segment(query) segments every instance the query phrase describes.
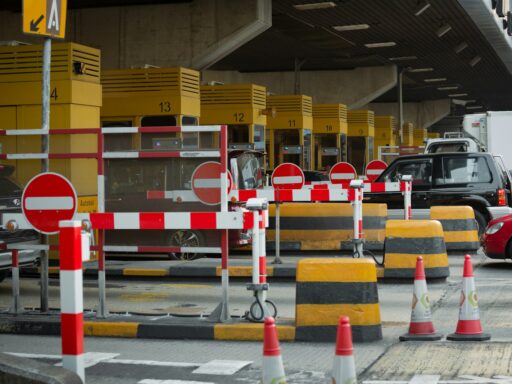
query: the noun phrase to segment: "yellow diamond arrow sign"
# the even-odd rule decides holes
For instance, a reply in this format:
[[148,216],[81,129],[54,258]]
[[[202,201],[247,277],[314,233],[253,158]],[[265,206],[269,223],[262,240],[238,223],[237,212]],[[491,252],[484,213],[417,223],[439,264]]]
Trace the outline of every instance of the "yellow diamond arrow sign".
[[25,33],[58,38],[65,38],[66,21],[67,0],[23,0],[23,32]]

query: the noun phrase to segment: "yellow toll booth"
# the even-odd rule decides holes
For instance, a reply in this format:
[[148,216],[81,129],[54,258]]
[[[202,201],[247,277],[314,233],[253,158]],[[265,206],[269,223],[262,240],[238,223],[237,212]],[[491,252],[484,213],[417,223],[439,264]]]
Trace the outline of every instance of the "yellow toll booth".
[[424,146],[427,139],[427,129],[423,128],[415,128],[413,131],[413,145],[416,146]]
[[354,166],[358,174],[364,174],[365,167],[369,162],[373,160],[374,142],[375,131],[374,124],[374,112],[369,110],[354,110],[348,112],[348,133],[347,144],[348,162]]
[[[52,46],[51,64],[50,105],[50,129],[61,128],[99,128],[101,99],[100,70],[100,50],[73,43],[57,43]],[[24,45],[22,46],[0,46],[0,129],[32,129],[41,127],[42,45]],[[97,194],[97,163],[95,159],[50,159],[49,164],[50,171],[64,175],[70,180],[79,196]],[[97,151],[97,135],[60,135],[49,137],[49,153],[88,153]],[[0,136],[1,153],[41,153],[41,136]],[[23,184],[41,171],[40,160],[5,161],[16,166],[16,178]]]
[[414,144],[414,138],[413,134],[414,128],[412,123],[410,122],[406,122],[403,124],[402,133],[402,141],[401,145],[404,146],[413,146]]
[[268,117],[267,146],[267,150],[269,162],[269,169],[273,169],[278,165],[285,162],[293,163],[305,170],[312,170],[314,166],[312,154],[313,152],[312,131],[313,127],[312,108],[312,97],[304,95],[272,95],[267,97],[267,106],[275,110],[275,116]]
[[[101,110],[101,123],[103,127],[160,126],[198,125],[200,113],[200,106],[199,71],[183,68],[144,68],[140,69],[130,69],[108,70],[102,71],[101,78],[103,89],[103,106]],[[134,148],[149,149],[167,149],[196,148],[200,146],[208,146],[212,143],[206,143],[202,140],[212,140],[212,135],[201,136],[195,133],[146,133],[142,136],[138,134],[118,134],[106,137],[105,148],[110,151],[125,150]]]
[[386,146],[393,146],[397,145],[397,132],[396,121],[394,117],[390,115],[388,116],[375,116],[375,129],[374,152],[373,159],[379,159],[379,147]]
[[436,132],[428,132],[427,134],[427,138],[429,139],[433,139],[440,138],[440,133]]
[[347,107],[343,104],[313,104],[313,127],[316,169],[319,170],[324,170],[341,161],[346,161],[347,141]]
[[200,87],[201,95],[201,124],[205,125],[228,124],[228,143],[230,149],[253,149],[261,151],[265,151],[265,128],[267,124],[266,107],[266,87],[252,84],[238,84],[236,85],[205,85]]

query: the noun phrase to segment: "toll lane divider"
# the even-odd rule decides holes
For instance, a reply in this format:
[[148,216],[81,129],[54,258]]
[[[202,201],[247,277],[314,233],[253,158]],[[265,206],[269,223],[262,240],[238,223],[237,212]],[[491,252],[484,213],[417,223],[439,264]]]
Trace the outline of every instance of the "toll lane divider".
[[386,224],[386,234],[384,258],[384,265],[383,278],[409,279],[414,280],[416,259],[419,255],[423,257],[426,277],[428,279],[446,279],[449,275],[449,268],[448,259],[444,237],[443,229],[440,222],[436,220],[388,220]]
[[373,341],[382,339],[382,332],[377,285],[377,279],[375,261],[368,259],[337,259],[315,258],[298,261],[296,281],[296,341],[331,341],[335,339],[337,327],[340,316],[349,316],[352,324],[352,334],[354,341]]
[[432,206],[430,213],[430,219],[439,221],[443,227],[444,235],[447,251],[475,251],[479,249],[480,245],[478,234],[478,226],[475,218],[474,209],[470,206]]
[[[280,244],[281,250],[345,250],[350,251],[352,247],[353,229],[353,210],[350,204],[326,203],[283,203],[280,207]],[[387,218],[387,208],[385,204],[363,204],[363,224],[366,249],[382,251],[384,249],[385,225]],[[269,208],[270,219],[268,233],[268,249],[275,249],[275,230],[276,226],[275,217],[275,208],[272,204]]]

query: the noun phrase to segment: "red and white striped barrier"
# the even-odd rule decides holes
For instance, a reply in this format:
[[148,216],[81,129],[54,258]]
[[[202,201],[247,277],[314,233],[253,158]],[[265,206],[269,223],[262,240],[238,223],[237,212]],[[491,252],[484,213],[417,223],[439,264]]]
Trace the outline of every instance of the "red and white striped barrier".
[[84,349],[83,304],[82,248],[81,221],[60,221],[60,291],[61,315],[62,359],[63,367],[76,373],[85,382]]

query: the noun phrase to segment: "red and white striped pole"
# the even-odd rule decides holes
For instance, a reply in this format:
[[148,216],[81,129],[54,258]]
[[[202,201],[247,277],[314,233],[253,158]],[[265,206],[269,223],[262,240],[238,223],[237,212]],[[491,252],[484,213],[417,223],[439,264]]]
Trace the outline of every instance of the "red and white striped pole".
[[62,355],[63,367],[76,373],[85,383],[84,350],[83,311],[83,287],[82,264],[82,248],[81,221],[68,220],[70,221],[60,221],[59,226],[60,230],[59,239],[60,244],[59,248],[60,252],[60,288]]
[[20,302],[19,297],[20,299],[20,293],[19,270],[19,255],[18,250],[11,250],[12,264],[12,290],[13,298],[12,307],[10,312],[16,314],[20,313],[21,309]]
[[404,193],[403,191],[404,199],[404,220],[411,220],[412,218],[412,203],[411,199],[412,189],[412,176],[410,175],[403,175],[401,179],[401,180],[404,184]]
[[[100,229],[98,232],[98,292],[99,298],[97,314],[96,314],[98,318],[104,318],[108,315],[108,311],[106,307],[106,284],[105,263],[104,240],[105,239],[104,230]],[[97,160],[98,182],[98,213],[105,213],[105,196],[104,155],[104,137],[102,132],[99,132],[97,140],[97,144],[98,156]],[[94,231],[91,231],[91,235],[94,236]]]
[[354,257],[363,257],[363,215],[362,210],[363,192],[364,184],[363,180],[352,180],[350,183],[349,199],[353,207],[354,232],[353,239],[354,244],[353,247]]

